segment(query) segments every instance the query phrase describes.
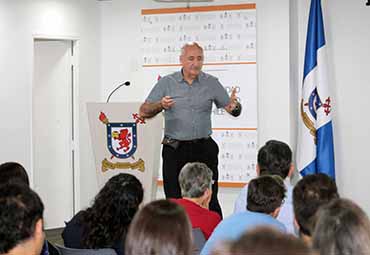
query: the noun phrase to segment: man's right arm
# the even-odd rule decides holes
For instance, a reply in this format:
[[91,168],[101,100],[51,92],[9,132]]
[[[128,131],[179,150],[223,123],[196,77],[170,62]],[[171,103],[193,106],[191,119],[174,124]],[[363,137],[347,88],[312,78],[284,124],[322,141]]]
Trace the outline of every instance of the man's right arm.
[[170,108],[174,105],[175,102],[174,101],[171,97],[167,96],[164,96],[160,101],[156,102],[149,102],[147,101],[142,104],[139,111],[140,117],[145,118],[151,118],[153,117],[160,112],[165,109],[166,110]]
[[141,118],[151,118],[153,117],[164,109],[162,106],[161,101],[157,101],[159,102],[154,102],[152,103],[148,102],[144,102],[140,107],[139,113]]

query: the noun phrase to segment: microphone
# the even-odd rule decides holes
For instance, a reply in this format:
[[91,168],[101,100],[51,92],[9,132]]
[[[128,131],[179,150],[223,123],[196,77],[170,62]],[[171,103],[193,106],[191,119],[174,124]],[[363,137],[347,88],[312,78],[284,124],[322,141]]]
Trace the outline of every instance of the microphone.
[[117,86],[109,95],[107,99],[106,103],[108,103],[110,98],[114,92],[118,90],[120,87],[124,86],[128,86],[130,85],[130,81],[125,81],[125,82]]

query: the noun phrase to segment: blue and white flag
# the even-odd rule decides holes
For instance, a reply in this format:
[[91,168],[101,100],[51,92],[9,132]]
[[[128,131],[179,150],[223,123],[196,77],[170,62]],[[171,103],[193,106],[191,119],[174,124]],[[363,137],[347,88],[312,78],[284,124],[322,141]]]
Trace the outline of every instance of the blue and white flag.
[[302,175],[320,173],[324,173],[335,179],[334,149],[333,140],[332,117],[332,97],[330,96],[328,84],[326,56],[326,49],[323,20],[320,0],[311,0],[310,10],[307,34],[304,67],[304,71],[302,91],[302,97],[300,103],[300,112],[298,128],[297,155],[297,168]]

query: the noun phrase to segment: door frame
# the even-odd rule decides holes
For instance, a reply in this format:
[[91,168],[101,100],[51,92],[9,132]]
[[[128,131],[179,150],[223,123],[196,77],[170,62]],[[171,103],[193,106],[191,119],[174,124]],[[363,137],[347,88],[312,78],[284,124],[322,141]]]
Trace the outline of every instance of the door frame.
[[80,164],[79,129],[79,66],[79,38],[75,36],[59,36],[43,34],[34,34],[32,37],[32,58],[31,87],[30,100],[31,104],[30,113],[30,136],[31,166],[30,183],[32,188],[34,184],[34,162],[33,139],[33,100],[34,72],[35,68],[34,63],[34,59],[35,55],[34,48],[35,41],[67,41],[71,42],[72,58],[72,66],[73,70],[71,79],[73,84],[71,101],[72,103],[72,126],[73,140],[71,143],[71,149],[73,152],[72,160],[73,182],[73,216],[80,210]]

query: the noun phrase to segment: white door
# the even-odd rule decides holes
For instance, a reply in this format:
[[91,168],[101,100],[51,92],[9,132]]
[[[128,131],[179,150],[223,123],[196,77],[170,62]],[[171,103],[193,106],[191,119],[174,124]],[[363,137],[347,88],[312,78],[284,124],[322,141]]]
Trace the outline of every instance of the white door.
[[73,216],[74,208],[74,188],[73,151],[72,147],[73,143],[73,111],[72,107],[73,99],[72,46],[71,41],[41,40],[34,40],[34,72],[32,112],[33,130],[33,177],[34,189],[40,196],[45,206],[44,219],[46,229],[64,227],[64,221],[68,221]]

